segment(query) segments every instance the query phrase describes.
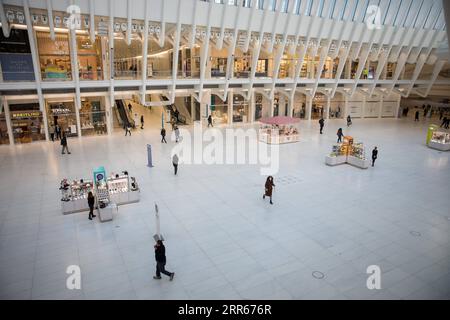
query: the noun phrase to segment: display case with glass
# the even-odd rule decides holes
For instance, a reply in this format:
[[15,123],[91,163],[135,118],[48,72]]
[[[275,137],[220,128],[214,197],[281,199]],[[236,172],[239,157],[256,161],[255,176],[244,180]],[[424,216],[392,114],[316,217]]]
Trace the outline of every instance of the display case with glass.
[[103,97],[95,97],[89,98],[85,97],[87,98],[82,98],[81,102],[82,106],[80,110],[80,114],[81,132],[83,136],[88,135],[101,135],[107,133],[106,118],[104,107],[104,101]]
[[435,149],[443,151],[447,151],[450,150],[450,133],[448,132],[444,132],[434,131],[432,134],[430,141],[428,142],[428,146]]
[[112,176],[107,179],[107,185],[108,191],[111,201],[117,204],[117,205],[135,202],[139,201],[140,198],[139,193],[139,188],[136,181],[135,177],[130,177],[126,171],[123,171],[122,174],[112,174]]
[[353,165],[357,167],[365,169],[369,167],[370,162],[365,156],[365,149],[363,143],[359,142],[355,143],[352,136],[345,136],[342,143],[337,144],[333,145],[330,154],[326,156],[325,161],[327,165],[333,166],[346,163]]
[[90,210],[89,209],[88,200],[87,200],[89,192],[93,192],[93,182],[90,180],[82,180],[84,179],[74,180],[69,182],[67,179],[63,179],[60,184],[60,188],[62,195],[61,199],[62,205],[62,210],[63,214],[66,214]]

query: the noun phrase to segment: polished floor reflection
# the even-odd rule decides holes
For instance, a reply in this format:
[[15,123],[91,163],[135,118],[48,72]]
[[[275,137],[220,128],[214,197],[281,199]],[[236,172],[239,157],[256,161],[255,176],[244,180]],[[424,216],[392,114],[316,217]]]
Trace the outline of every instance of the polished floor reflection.
[[[281,168],[275,179],[273,206],[262,199],[265,177],[261,176],[257,166],[180,165],[178,177],[173,175],[170,153],[173,143],[161,145],[157,121],[147,121],[145,130],[135,130],[129,138],[121,130],[109,136],[68,140],[72,155],[61,155],[58,142],[0,147],[0,299],[332,299],[450,299],[450,216],[449,212],[450,154],[425,147],[427,122],[414,123],[411,119],[357,120],[347,129],[343,120],[327,121],[321,136],[316,121],[300,123],[301,143],[280,146]],[[122,206],[112,222],[89,221],[87,212],[63,216],[61,212],[59,181],[63,178],[90,178],[92,169],[102,164],[109,171],[126,170],[138,179],[141,189],[141,202]],[[379,158],[374,168],[363,170],[347,165],[327,167],[323,160],[335,141],[338,126],[368,147],[378,146]],[[155,267],[152,236],[155,231],[154,202],[159,205],[162,231],[166,239],[167,269],[177,272],[174,281],[152,279]],[[82,274],[82,290],[66,290],[67,265],[80,265]],[[368,265],[378,265],[381,269],[381,290],[367,290]],[[146,143],[153,144],[153,168],[146,167]]]

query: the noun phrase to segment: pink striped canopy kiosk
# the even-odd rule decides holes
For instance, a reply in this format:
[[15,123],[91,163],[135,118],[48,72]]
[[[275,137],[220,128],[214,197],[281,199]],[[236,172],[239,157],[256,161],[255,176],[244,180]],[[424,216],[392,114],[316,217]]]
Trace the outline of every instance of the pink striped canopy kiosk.
[[300,119],[286,116],[274,116],[276,117],[262,118],[260,120],[261,126],[259,132],[259,141],[264,142],[270,144],[275,144],[294,143],[300,140],[299,130],[297,125],[300,121]]

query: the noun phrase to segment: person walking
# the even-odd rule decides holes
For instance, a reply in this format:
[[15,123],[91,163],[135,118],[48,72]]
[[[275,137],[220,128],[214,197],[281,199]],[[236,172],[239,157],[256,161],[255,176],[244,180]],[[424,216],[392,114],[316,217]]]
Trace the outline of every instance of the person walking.
[[172,161],[174,168],[174,174],[177,175],[178,167],[179,159],[177,155],[175,153],[173,157],[172,156]]
[[415,120],[413,121],[419,121],[419,113],[418,109],[415,113]]
[[175,129],[175,133],[176,143],[178,143],[180,136],[180,132],[178,126],[176,126]]
[[128,132],[131,137],[131,126],[128,122],[125,126],[125,136],[127,136]]
[[54,125],[51,125],[49,131],[51,140],[53,141],[51,142],[54,142],[55,134],[55,129]]
[[128,109],[131,114],[132,112],[132,106],[130,102],[128,105]]
[[448,120],[447,117],[444,117],[440,126],[441,127],[445,127],[446,124]]
[[162,273],[170,278],[170,281],[172,281],[174,277],[175,273],[165,270],[166,259],[165,252],[165,247],[162,241],[163,240],[157,240],[156,244],[154,247],[155,251],[156,269],[156,274],[157,275],[153,276],[153,279],[157,280],[161,279],[161,273]]
[[161,143],[167,143],[166,138],[165,140],[166,132],[165,128],[162,128],[161,130],[161,134],[160,132],[162,138],[161,139]]
[[344,135],[342,129],[343,128],[339,128],[337,132],[338,140],[337,138],[337,143],[341,143],[342,142],[342,138]]
[[92,220],[93,217],[97,217],[93,213],[95,203],[95,199],[92,192],[90,192],[88,193],[88,197],[89,215],[89,220]]
[[270,197],[270,204],[272,204],[273,206],[272,197],[273,191],[273,187],[275,187],[275,185],[273,181],[273,177],[271,176],[270,176],[266,179],[265,186],[265,193],[263,194],[263,198],[264,200],[266,196]]
[[372,151],[372,167],[374,167],[374,164],[378,156],[378,150],[376,146],[375,146],[373,150]]
[[348,115],[347,118],[347,125],[348,127],[352,125],[352,120],[350,115]]
[[323,117],[319,120],[320,130],[320,134],[322,134],[323,129],[324,125],[324,121]]
[[208,121],[208,128],[209,126],[213,127],[213,123],[211,114],[210,114],[207,119]]
[[141,129],[144,129],[144,117],[142,114],[140,119],[141,125]]
[[65,150],[67,150],[67,153],[70,154],[71,154],[71,153],[68,148],[67,140],[66,135],[67,134],[63,133],[62,138],[60,144],[61,142],[62,150],[62,154],[65,154]]

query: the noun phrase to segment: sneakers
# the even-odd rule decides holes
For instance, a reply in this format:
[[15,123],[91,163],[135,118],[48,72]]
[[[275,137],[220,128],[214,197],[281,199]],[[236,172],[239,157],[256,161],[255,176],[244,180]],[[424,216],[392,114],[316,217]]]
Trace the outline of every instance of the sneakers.
[[94,219],[96,216],[97,215],[93,215]]
[[153,276],[153,279],[157,280],[161,279],[161,277]]
[[263,195],[263,199],[265,199],[265,195]]
[[273,203],[274,202],[270,201],[270,204],[273,205]]
[[92,220],[91,216],[90,218],[89,216],[89,220]]
[[171,273],[170,277],[170,281],[172,281],[174,277],[175,273],[173,273],[175,272]]

